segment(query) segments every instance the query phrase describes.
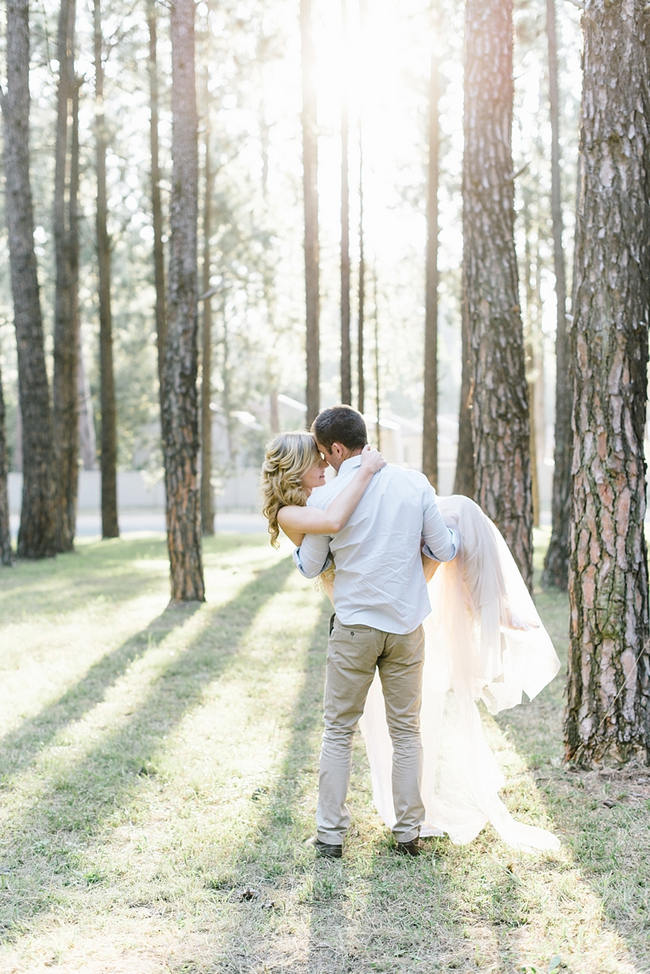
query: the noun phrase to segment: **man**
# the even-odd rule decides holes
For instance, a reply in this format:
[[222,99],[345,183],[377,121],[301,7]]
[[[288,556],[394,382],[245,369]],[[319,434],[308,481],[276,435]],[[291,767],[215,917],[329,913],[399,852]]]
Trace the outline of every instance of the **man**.
[[[350,817],[346,806],[352,739],[377,667],[385,700],[387,719],[393,746],[393,793],[396,822],[393,831],[399,853],[419,855],[419,835],[424,813],[420,792],[421,754],[419,723],[424,645],[422,622],[430,610],[420,552],[437,561],[450,561],[459,547],[455,533],[447,528],[438,509],[433,488],[421,473],[388,465],[376,473],[345,527],[336,536],[308,535],[293,555],[298,568],[307,578],[319,575],[333,557],[336,571],[334,587],[334,615],[328,646],[317,820],[316,851],[327,858],[339,858]],[[322,457],[337,471],[337,478],[310,494],[309,503],[324,509],[359,467],[361,452],[368,439],[362,415],[347,405],[322,410],[311,427]]]

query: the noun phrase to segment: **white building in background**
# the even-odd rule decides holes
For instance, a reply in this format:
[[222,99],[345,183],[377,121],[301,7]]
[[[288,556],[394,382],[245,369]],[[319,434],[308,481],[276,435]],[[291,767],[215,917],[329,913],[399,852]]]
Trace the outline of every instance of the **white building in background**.
[[[260,511],[259,466],[246,463],[246,449],[240,451],[242,460],[235,459],[235,473],[221,476],[218,471],[226,468],[227,452],[227,429],[223,415],[215,410],[213,421],[214,481],[217,513],[252,513]],[[420,422],[386,413],[380,416],[378,429],[376,416],[366,413],[369,440],[372,445],[379,446],[389,462],[417,469],[421,469],[422,437]],[[118,511],[123,512],[164,512],[165,501],[162,471],[155,474],[142,470],[118,472]],[[437,491],[443,495],[453,493],[458,424],[456,415],[443,414],[438,417],[439,437],[439,469]],[[100,471],[81,470],[80,474],[78,508],[80,514],[100,511]],[[279,426],[284,430],[305,429],[306,405],[286,395],[278,395]],[[232,413],[233,423],[259,438],[263,427],[258,418],[249,412],[241,410]],[[9,493],[10,511],[14,518],[20,513],[22,474],[9,473]],[[540,471],[542,511],[549,509],[553,467],[552,460],[547,460]]]

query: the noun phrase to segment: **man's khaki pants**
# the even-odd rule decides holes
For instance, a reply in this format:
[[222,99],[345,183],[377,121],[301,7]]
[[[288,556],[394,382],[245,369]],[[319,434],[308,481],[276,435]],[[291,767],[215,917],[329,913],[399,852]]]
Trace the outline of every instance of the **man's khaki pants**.
[[424,809],[420,792],[422,757],[419,722],[424,651],[423,626],[405,635],[387,633],[367,626],[345,626],[335,618],[328,645],[324,710],[324,729],[320,762],[319,797],[317,812],[317,836],[323,843],[340,844],[350,823],[350,816],[345,802],[349,783],[352,738],[362,714],[367,694],[377,666],[383,688],[388,726],[393,746],[392,786],[396,821],[393,831],[397,841],[408,842],[417,837],[424,818]]

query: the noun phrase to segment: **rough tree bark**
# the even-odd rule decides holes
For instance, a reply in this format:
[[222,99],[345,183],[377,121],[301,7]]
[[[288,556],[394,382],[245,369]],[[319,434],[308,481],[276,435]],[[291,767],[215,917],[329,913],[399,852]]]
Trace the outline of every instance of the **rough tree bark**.
[[569,566],[570,638],[565,740],[567,760],[587,766],[650,757],[650,655],[647,558],[644,528],[646,489],[643,437],[645,426],[650,296],[650,106],[647,9],[643,0],[590,0],[588,15],[584,17],[583,92],[580,144],[582,183],[577,209],[575,278],[573,296],[574,401],[573,406],[573,495]]
[[566,311],[566,279],[563,243],[563,224],[561,186],[561,164],[559,134],[559,91],[555,0],[546,0],[546,27],[547,33],[551,135],[551,201],[556,302],[556,375],[554,441],[554,467],[552,493],[552,527],[550,543],[545,556],[542,584],[566,590],[568,575],[569,534],[571,500],[571,403],[572,399],[570,361],[568,350],[568,327]]
[[54,479],[53,429],[46,368],[36,259],[33,242],[34,220],[29,168],[29,5],[27,0],[8,0],[6,44],[7,66],[7,91],[0,94],[4,123],[4,163],[11,280],[18,359],[20,413],[22,417],[22,457],[23,479],[21,516],[17,545],[17,556],[28,558],[48,557],[56,554],[56,531]]
[[5,412],[2,377],[0,373],[0,565],[11,566],[13,562],[11,543],[9,509],[8,486],[8,462],[5,419]]
[[79,176],[78,111],[78,81],[75,76],[74,60],[76,0],[61,0],[58,25],[57,54],[59,65],[55,159],[54,203],[53,212],[55,255],[54,365],[53,378],[53,413],[56,468],[57,545],[58,551],[71,551],[74,545],[78,488],[79,434],[79,410],[77,388],[79,329],[78,286],[79,253],[77,207]]
[[[438,200],[439,180],[439,77],[436,45],[432,45],[430,63],[428,119],[427,237],[426,256],[425,289],[424,382],[422,471],[436,488],[438,483],[438,380],[437,357],[438,293],[438,240],[439,218]],[[432,34],[437,38],[437,31],[432,23]]]
[[476,482],[476,500],[503,533],[527,585],[532,586],[532,515],[529,446],[529,422],[521,313],[519,308],[517,265],[514,244],[514,191],[511,139],[513,92],[512,69],[512,0],[467,0],[465,11],[465,86],[463,187],[463,278],[473,381],[472,432]]
[[317,175],[318,167],[317,118],[316,95],[312,75],[314,61],[312,13],[312,0],[301,0],[300,7],[302,96],[302,149],[303,171],[304,237],[306,316],[306,389],[307,423],[311,423],[319,411],[320,395],[319,321],[320,309],[319,280],[319,243]]
[[163,451],[165,470],[167,537],[169,555],[172,602],[205,600],[201,550],[200,495],[198,476],[198,456],[199,448],[197,387],[197,228],[198,194],[197,127],[195,73],[194,0],[173,0],[171,8],[172,76],[172,145],[171,244],[169,269],[167,334],[165,343],[162,416]]
[[102,537],[106,539],[119,536],[117,504],[117,452],[116,411],[113,357],[111,291],[111,245],[107,225],[106,159],[107,137],[104,107],[104,75],[101,0],[94,0],[95,124],[97,192],[96,197],[96,231],[99,285],[100,348],[100,393],[101,425],[100,456]]

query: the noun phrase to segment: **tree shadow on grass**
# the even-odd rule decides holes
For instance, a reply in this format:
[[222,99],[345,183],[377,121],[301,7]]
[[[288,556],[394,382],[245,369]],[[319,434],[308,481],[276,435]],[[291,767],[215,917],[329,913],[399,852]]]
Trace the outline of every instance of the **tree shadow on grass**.
[[[650,915],[648,909],[647,864],[650,859],[650,830],[647,823],[650,804],[650,769],[636,767],[595,771],[570,770],[562,764],[560,719],[554,721],[558,755],[552,764],[534,760],[531,772],[552,820],[552,826],[570,852],[573,867],[590,892],[602,906],[604,920],[603,927],[615,932],[626,945],[632,959],[642,971],[648,968],[648,944],[650,940]],[[515,713],[502,716],[499,721],[519,753],[530,754],[531,742],[530,730],[521,714]],[[530,715],[540,729],[540,736],[549,727]],[[556,692],[560,714],[560,692]]]
[[[250,798],[260,808],[253,833],[220,872],[207,878],[207,884],[220,902],[235,910],[232,933],[224,945],[215,968],[224,974],[256,970],[308,972],[327,974],[368,971],[436,971],[431,962],[438,947],[440,931],[454,929],[453,904],[442,880],[440,869],[431,851],[416,861],[395,855],[390,834],[372,810],[368,810],[369,772],[363,746],[357,734],[354,752],[350,795],[353,820],[342,861],[319,859],[304,841],[315,832],[314,809],[318,786],[318,767],[329,606],[323,606],[305,655],[301,683],[291,715],[291,730],[282,764],[271,788],[257,790]],[[286,931],[298,928],[300,949]],[[422,967],[408,960],[423,954],[427,955]],[[419,899],[417,923],[413,922],[414,898]],[[423,951],[422,940],[428,938],[433,949]],[[451,947],[446,957],[454,958]]]
[[[291,731],[282,763],[270,787],[264,784],[250,796],[260,810],[253,843],[245,842],[222,873],[207,877],[207,884],[220,899],[229,900],[239,897],[241,915],[231,938],[223,947],[217,969],[224,974],[262,969],[267,958],[260,953],[268,946],[269,930],[260,911],[264,909],[262,890],[302,886],[306,897],[313,884],[314,862],[313,851],[304,844],[314,830],[313,822],[306,823],[300,805],[308,792],[315,794],[318,778],[319,731],[322,725],[322,705],[328,624],[331,608],[329,603],[324,603],[315,624],[305,655],[301,684],[291,714]],[[249,901],[242,889],[254,890],[255,898]],[[273,906],[265,918],[273,924]],[[268,970],[283,970],[282,966],[270,966]]]
[[[147,592],[154,592],[162,582],[167,585],[168,569],[166,541],[164,537],[125,539],[121,538],[81,545],[76,551],[59,555],[56,559],[36,561],[18,561],[11,572],[2,573],[0,592],[0,617],[6,617],[16,604],[17,596],[23,596],[24,614],[29,618],[58,604],[60,613],[70,613],[80,608],[85,608],[96,599],[104,601],[106,597],[106,579],[110,578],[111,597],[134,599]],[[204,547],[208,562],[213,557],[221,557],[251,544],[251,536],[227,535],[210,539]],[[148,561],[160,566],[152,570],[144,570]]]
[[[61,695],[0,739],[0,788],[4,776],[17,774],[52,740],[60,729],[78,720],[104,698],[107,690],[135,660],[164,640],[178,626],[197,610],[198,605],[168,607],[142,630],[132,635],[120,646],[98,659],[78,681]],[[163,541],[137,541],[125,542],[118,540],[113,547],[115,554],[113,561],[102,550],[99,562],[101,575],[87,578],[93,564],[80,563],[75,574],[66,573],[62,586],[66,590],[65,605],[70,609],[70,592],[84,605],[93,594],[104,595],[104,579],[112,564],[123,568],[136,558],[167,557]],[[138,587],[151,587],[151,581],[141,572],[126,572],[124,578],[124,592],[134,599],[140,594]],[[242,549],[230,537],[213,546],[212,555]],[[37,611],[38,596],[30,580],[28,587],[30,612]],[[122,606],[120,592],[111,595]],[[49,575],[39,563],[39,574]],[[73,554],[60,556],[65,559],[76,558]],[[272,573],[283,571],[275,565]],[[23,579],[18,586],[27,585]],[[50,590],[47,598],[53,598]]]
[[[265,602],[283,587],[293,567],[290,558],[259,573],[229,602],[221,606],[199,605],[169,609],[156,622],[165,621],[165,634],[197,611],[204,617],[203,629],[183,651],[171,657],[158,672],[136,712],[122,724],[106,734],[87,754],[47,780],[41,794],[13,820],[5,824],[1,869],[9,875],[0,893],[0,930],[6,932],[8,938],[23,930],[32,919],[54,909],[65,888],[83,882],[75,868],[79,855],[92,844],[109,816],[137,791],[142,781],[141,775],[164,740],[173,732],[188,711],[200,702],[205,686],[223,675],[238,656],[240,645]],[[96,671],[92,682],[68,700],[68,707],[57,712],[57,728],[87,710],[123,670],[135,647],[131,640],[105,670]],[[141,653],[152,643],[142,641]]]
[[199,603],[190,603],[184,606],[168,607],[142,630],[129,637],[122,645],[98,659],[80,679],[57,699],[46,706],[37,714],[25,720],[0,741],[0,772],[3,776],[16,775],[28,765],[34,757],[46,747],[61,729],[80,719],[105,698],[108,689],[121,677],[132,663],[163,641],[172,632],[199,609]]

